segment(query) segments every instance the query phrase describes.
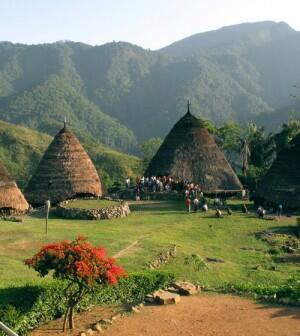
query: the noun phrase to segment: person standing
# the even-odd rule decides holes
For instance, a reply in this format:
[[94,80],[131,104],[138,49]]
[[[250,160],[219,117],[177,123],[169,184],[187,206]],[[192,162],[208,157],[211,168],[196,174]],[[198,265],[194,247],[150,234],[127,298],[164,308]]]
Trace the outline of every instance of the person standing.
[[191,210],[191,200],[188,196],[186,199],[186,206],[187,212],[189,212],[190,214]]
[[194,209],[195,212],[197,212],[199,204],[199,201],[196,197],[193,201]]

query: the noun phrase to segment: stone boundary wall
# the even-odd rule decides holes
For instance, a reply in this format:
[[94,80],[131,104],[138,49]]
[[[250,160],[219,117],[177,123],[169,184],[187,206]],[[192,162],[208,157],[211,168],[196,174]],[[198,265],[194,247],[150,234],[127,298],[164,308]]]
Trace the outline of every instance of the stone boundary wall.
[[60,203],[56,208],[56,214],[61,217],[69,219],[97,220],[110,219],[120,217],[127,217],[130,213],[130,209],[128,203],[122,201],[114,205],[108,207],[91,209],[86,209],[67,207],[66,205],[73,200],[69,201],[65,201]]
[[177,247],[176,245],[172,245],[167,249],[159,253],[159,254],[154,261],[152,261],[149,265],[150,269],[157,269],[161,267],[164,264],[168,263],[172,257],[173,258],[176,257],[177,251]]

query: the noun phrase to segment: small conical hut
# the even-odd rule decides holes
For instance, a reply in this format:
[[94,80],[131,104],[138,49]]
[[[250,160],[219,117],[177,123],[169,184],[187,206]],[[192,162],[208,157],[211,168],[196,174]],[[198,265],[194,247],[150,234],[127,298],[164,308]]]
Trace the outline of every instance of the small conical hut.
[[222,152],[208,131],[203,121],[197,118],[190,113],[189,104],[188,105],[188,111],[175,125],[167,136],[145,172],[146,176],[170,176],[182,181],[187,180],[199,184],[205,193],[226,192],[236,192],[242,190],[243,188],[238,178]]
[[300,133],[282,150],[281,150],[274,162],[255,192],[254,198],[257,203],[275,206],[281,204],[286,208],[296,209],[300,209]]
[[11,177],[6,169],[0,161],[0,215],[7,215],[20,214],[24,213],[29,209],[29,205],[18,187],[16,183]]
[[65,124],[62,130],[58,133],[46,151],[39,164],[36,171],[29,182],[25,190],[25,195],[28,201],[34,205],[44,204],[45,200],[50,200],[52,204],[56,204],[62,201],[76,197],[87,196],[102,196],[102,185],[96,169],[91,160],[74,134],[67,129]]

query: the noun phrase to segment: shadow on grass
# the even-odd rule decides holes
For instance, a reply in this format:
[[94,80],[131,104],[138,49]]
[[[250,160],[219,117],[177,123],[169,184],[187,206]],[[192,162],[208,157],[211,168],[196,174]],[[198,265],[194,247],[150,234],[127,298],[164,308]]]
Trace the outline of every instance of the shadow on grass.
[[20,287],[14,287],[0,288],[0,307],[7,305],[12,305],[17,308],[22,312],[26,312],[30,310],[37,298],[42,291],[41,287],[37,286],[28,285]]
[[290,225],[281,226],[273,227],[269,228],[268,230],[273,233],[276,234],[283,234],[294,235],[299,238],[300,238],[300,232],[298,227],[297,226],[297,225],[290,224]]
[[300,254],[288,254],[290,255],[279,256],[275,256],[273,257],[273,261],[277,263],[293,263],[300,264]]
[[177,202],[150,202],[148,203],[131,203],[130,206],[131,211],[138,211],[136,212],[142,211],[147,212],[151,211],[158,212],[162,211],[167,212],[184,212],[185,210],[185,206]]

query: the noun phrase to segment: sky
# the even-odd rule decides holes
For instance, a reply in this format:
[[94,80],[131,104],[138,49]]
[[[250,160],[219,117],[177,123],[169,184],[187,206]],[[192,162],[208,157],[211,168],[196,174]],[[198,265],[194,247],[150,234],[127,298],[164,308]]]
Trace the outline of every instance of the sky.
[[300,0],[147,0],[0,0],[0,41],[9,41],[30,44],[46,43],[64,40],[70,40],[95,45],[99,45],[113,41],[125,41],[133,43],[148,49],[158,49],[190,35],[244,22],[251,22],[271,20],[276,22],[285,21],[293,28],[300,31]]

